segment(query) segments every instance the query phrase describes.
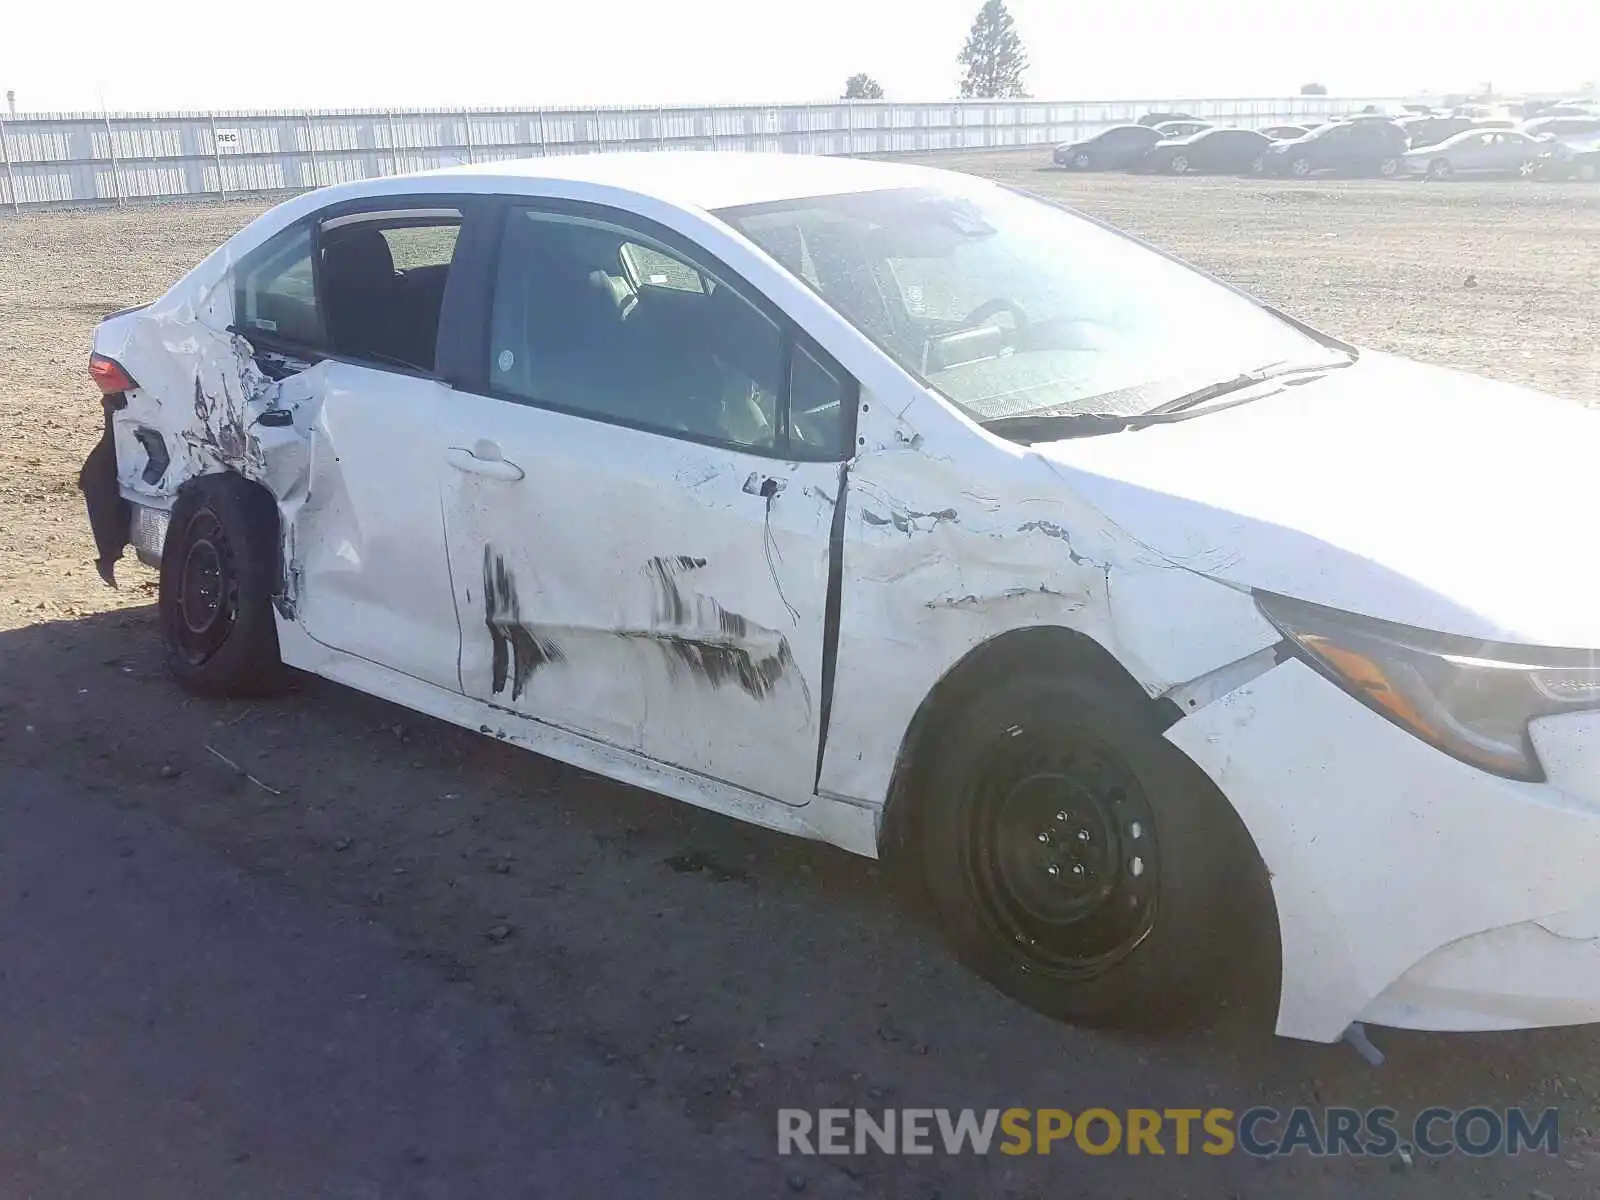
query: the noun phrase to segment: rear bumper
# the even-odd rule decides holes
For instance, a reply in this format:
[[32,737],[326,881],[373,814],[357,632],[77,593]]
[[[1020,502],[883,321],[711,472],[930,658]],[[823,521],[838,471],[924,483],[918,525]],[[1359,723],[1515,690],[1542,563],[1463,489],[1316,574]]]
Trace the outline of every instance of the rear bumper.
[[1478,1031],[1600,1021],[1600,712],[1541,719],[1530,730],[1549,779],[1539,784],[1500,779],[1438,752],[1349,697],[1297,660],[1291,659],[1173,726],[1166,735],[1207,773],[1238,811],[1270,872],[1283,952],[1278,1033],[1318,1041],[1334,1041],[1353,1020],[1423,1029]]

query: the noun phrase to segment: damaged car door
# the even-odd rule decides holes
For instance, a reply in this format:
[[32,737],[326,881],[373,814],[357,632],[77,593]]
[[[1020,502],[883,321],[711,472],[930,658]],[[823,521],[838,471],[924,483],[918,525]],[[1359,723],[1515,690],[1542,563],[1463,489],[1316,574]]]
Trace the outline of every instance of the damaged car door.
[[279,405],[293,412],[304,458],[296,479],[278,486],[287,529],[283,607],[318,643],[456,690],[458,633],[438,512],[438,422],[452,392],[434,372],[440,321],[465,208],[431,198],[413,203],[386,198],[335,207],[273,238],[241,262],[235,272],[235,328],[252,343],[262,369],[281,377]]
[[457,395],[444,420],[444,522],[461,626],[461,679],[465,692],[499,707],[788,803],[805,803],[815,787],[820,734],[826,722],[825,637],[831,585],[837,587],[837,497],[853,417],[855,385],[837,365],[752,290],[675,234],[615,209],[556,201],[506,205],[484,317],[488,332],[474,381]]

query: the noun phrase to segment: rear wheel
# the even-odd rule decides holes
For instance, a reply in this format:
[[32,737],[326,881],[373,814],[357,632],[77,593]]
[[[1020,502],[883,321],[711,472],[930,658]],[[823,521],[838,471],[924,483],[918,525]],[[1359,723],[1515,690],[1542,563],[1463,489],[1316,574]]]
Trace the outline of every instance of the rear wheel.
[[1427,171],[1427,178],[1434,181],[1445,181],[1453,176],[1453,168],[1448,159],[1439,158],[1430,162]]
[[1312,165],[1308,157],[1302,155],[1292,158],[1289,164],[1289,171],[1294,176],[1303,178],[1309,176],[1312,171]]
[[1389,179],[1395,178],[1401,173],[1402,163],[1398,157],[1387,157],[1380,160],[1377,166],[1378,173],[1382,178]]
[[1202,774],[1152,727],[1139,697],[1088,679],[1039,677],[1002,684],[965,708],[933,753],[919,832],[925,885],[953,946],[964,961],[1002,991],[1044,1014],[1078,1023],[1150,1027],[1204,1018],[1227,992],[1217,985],[1239,949],[1255,944],[1240,932],[1263,873],[1231,807]]
[[1591,182],[1600,177],[1600,164],[1593,162],[1584,162],[1577,166],[1574,173],[1577,180]]
[[1264,175],[1266,168],[1266,157],[1264,154],[1256,155],[1252,161],[1250,169],[1253,175]]
[[212,694],[260,694],[274,690],[283,682],[272,603],[278,555],[276,506],[265,492],[232,473],[201,477],[186,486],[174,504],[161,562],[159,611],[170,670],[184,686]]
[[1179,154],[1173,157],[1169,164],[1169,168],[1172,173],[1180,175],[1186,174],[1190,169],[1190,162],[1186,155]]

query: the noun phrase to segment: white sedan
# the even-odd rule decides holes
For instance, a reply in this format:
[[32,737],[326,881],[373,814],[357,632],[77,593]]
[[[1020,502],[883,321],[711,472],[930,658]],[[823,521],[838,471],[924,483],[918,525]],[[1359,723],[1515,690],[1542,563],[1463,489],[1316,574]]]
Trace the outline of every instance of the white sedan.
[[106,435],[81,476],[105,577],[127,544],[160,568],[160,613],[172,669],[187,686],[221,694],[270,688],[289,665],[559,759],[774,829],[915,862],[957,953],[1023,1003],[1070,1021],[1150,1025],[1203,1014],[1252,953],[1280,963],[1279,1033],[1331,1042],[1356,1021],[1437,1029],[1505,1028],[1600,1020],[1600,569],[1589,529],[1600,431],[1592,414],[1553,398],[1352,348],[1095,221],[976,178],[908,166],[791,156],[659,154],[512,161],[345,185],[292,198],[242,229],[155,302],[102,323],[90,364],[106,402]]

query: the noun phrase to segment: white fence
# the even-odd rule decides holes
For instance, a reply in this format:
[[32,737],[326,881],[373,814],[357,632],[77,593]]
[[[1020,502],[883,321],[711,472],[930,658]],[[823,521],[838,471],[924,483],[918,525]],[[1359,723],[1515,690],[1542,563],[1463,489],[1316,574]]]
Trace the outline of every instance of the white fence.
[[1214,122],[1250,126],[1317,121],[1374,105],[1387,111],[1397,100],[1296,96],[1275,98],[1096,101],[966,101],[935,103],[842,102],[746,106],[344,111],[241,111],[101,114],[69,113],[0,117],[0,207],[117,203],[138,200],[298,191],[335,183],[478,161],[618,149],[725,149],[837,154],[872,154],[1037,145],[1071,139],[1155,111],[1180,111]]

